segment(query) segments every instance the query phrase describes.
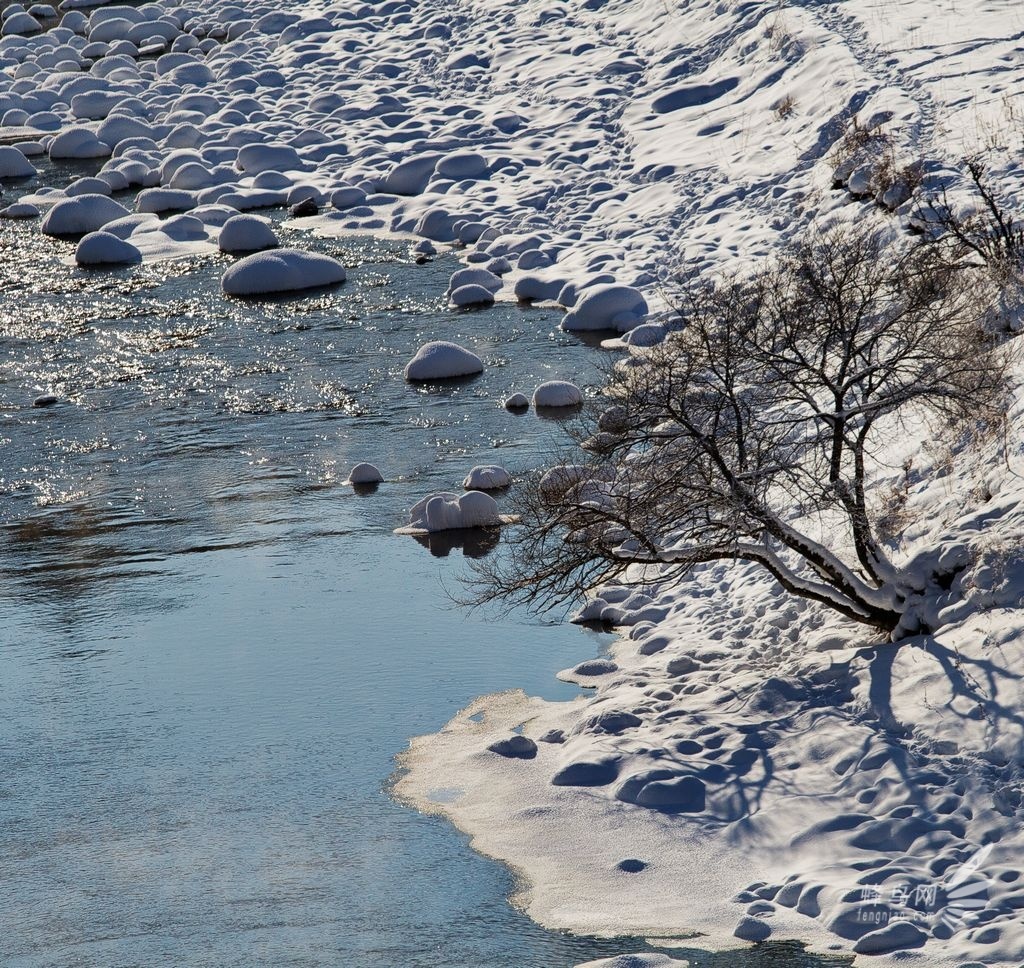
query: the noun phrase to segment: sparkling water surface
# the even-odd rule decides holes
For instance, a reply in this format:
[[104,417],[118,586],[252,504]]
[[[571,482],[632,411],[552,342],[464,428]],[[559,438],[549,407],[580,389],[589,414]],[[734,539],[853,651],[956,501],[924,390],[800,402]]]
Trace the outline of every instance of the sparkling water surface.
[[[349,265],[349,281],[340,288],[280,300],[236,301],[221,296],[218,278],[230,259],[215,256],[95,273],[68,266],[74,245],[42,238],[31,226],[3,222],[0,232],[0,963],[12,966],[564,966],[646,947],[641,940],[581,938],[544,931],[509,904],[511,873],[474,853],[454,827],[396,804],[387,793],[395,759],[413,735],[435,731],[478,694],[515,687],[554,699],[575,695],[554,673],[606,648],[611,638],[520,612],[505,617],[456,609],[448,598],[479,548],[394,536],[409,506],[431,490],[456,489],[475,463],[498,462],[515,472],[538,464],[558,436],[557,424],[497,406],[504,395],[556,377],[595,387],[608,354],[557,331],[557,313],[502,304],[481,313],[452,313],[440,295],[458,262],[451,256],[417,267],[403,242],[362,238],[326,240],[282,229],[283,241],[331,253]],[[474,348],[488,365],[483,376],[441,389],[407,386],[400,371],[417,346],[428,339],[452,339]],[[790,966],[820,964],[793,947],[776,944],[747,955],[673,951],[697,965]],[[343,483],[350,467],[363,459],[379,464],[388,480],[373,494],[358,494]],[[40,184],[61,185],[83,170],[46,167],[38,180],[5,192],[4,203]],[[31,406],[44,391],[61,398],[51,409]]]

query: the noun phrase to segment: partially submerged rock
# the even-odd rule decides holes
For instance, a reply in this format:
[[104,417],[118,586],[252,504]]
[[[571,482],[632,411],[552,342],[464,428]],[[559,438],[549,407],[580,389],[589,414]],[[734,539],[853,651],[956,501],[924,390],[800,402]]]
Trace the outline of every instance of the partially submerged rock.
[[498,465],[479,465],[471,469],[463,482],[463,486],[468,490],[476,490],[483,491],[504,489],[512,484],[512,477],[506,469]]
[[222,277],[222,289],[228,295],[247,296],[304,290],[339,284],[346,280],[346,271],[342,264],[329,256],[288,248],[265,252],[260,252],[244,257],[228,269]]
[[483,363],[476,354],[452,342],[446,341],[433,341],[422,345],[403,371],[407,381],[425,381],[455,379],[483,372]]
[[439,492],[422,499],[410,510],[410,524],[395,531],[401,534],[421,535],[450,530],[458,530],[468,528],[491,528],[516,521],[515,517],[501,514],[497,503],[493,498],[481,491],[469,491],[461,495],[449,492]]

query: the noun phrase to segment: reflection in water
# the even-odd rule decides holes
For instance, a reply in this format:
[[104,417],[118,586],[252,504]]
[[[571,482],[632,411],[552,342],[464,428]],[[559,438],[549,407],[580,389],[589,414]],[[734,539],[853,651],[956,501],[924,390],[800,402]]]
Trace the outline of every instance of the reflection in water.
[[415,540],[435,557],[442,558],[447,557],[454,550],[461,550],[464,558],[475,559],[482,558],[497,548],[500,541],[500,528],[465,528],[463,529],[454,529],[422,535],[415,535]]

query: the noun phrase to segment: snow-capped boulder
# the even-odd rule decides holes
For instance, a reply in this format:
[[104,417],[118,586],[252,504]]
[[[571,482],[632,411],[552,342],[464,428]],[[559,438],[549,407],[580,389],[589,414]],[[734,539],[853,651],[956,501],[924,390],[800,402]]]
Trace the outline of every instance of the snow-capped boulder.
[[479,465],[472,468],[464,480],[463,485],[465,489],[482,491],[497,490],[510,486],[512,482],[511,476],[506,469],[498,465]]
[[638,348],[655,346],[663,342],[667,334],[667,330],[665,326],[659,323],[644,323],[629,331],[622,339],[623,343],[629,346]]
[[530,402],[526,395],[520,392],[514,393],[504,400],[503,405],[507,410],[514,411],[528,410]]
[[564,316],[561,325],[565,331],[577,331],[611,329],[625,332],[643,322],[648,312],[648,305],[642,293],[633,287],[612,284],[595,286],[583,292],[573,309]]
[[6,18],[0,31],[0,35],[5,37],[13,35],[24,36],[29,36],[39,33],[42,29],[40,24],[36,19],[26,12],[15,12]]
[[492,742],[487,748],[489,751],[510,759],[532,759],[536,757],[538,748],[535,742],[528,737],[518,734],[514,734],[508,737]]
[[438,162],[442,156],[435,152],[429,152],[406,159],[395,166],[380,183],[380,190],[393,195],[412,196],[422,193],[427,186]]
[[104,180],[97,177],[83,177],[72,182],[63,190],[68,197],[73,197],[86,194],[100,194],[107,195],[111,194],[111,189],[109,184]]
[[488,164],[482,156],[473,151],[459,151],[450,154],[442,158],[437,162],[436,171],[438,175],[457,181],[469,179],[478,179],[486,177],[489,173]]
[[39,209],[34,205],[30,203],[15,203],[0,210],[0,218],[9,219],[29,219],[38,217],[41,214]]
[[582,391],[574,384],[567,381],[547,381],[536,388],[533,397],[533,403],[535,408],[565,408],[579,406],[583,400]]
[[600,415],[598,421],[598,428],[600,432],[618,435],[624,434],[629,428],[629,413],[625,407],[616,405],[607,408]]
[[411,381],[425,381],[451,379],[478,374],[483,371],[483,363],[476,354],[454,343],[446,341],[433,341],[422,345],[404,369],[405,379]]
[[328,256],[289,248],[256,253],[242,258],[225,272],[222,278],[222,290],[229,295],[246,296],[317,288],[343,283],[346,278],[345,268],[340,262]]
[[368,485],[381,483],[384,479],[382,474],[376,466],[370,463],[363,462],[358,464],[353,467],[347,479],[347,483],[354,485]]
[[501,278],[484,268],[465,268],[455,272],[451,277],[446,295],[452,296],[458,289],[469,286],[476,286],[487,289],[491,294],[496,293],[504,286]]
[[73,127],[65,130],[56,135],[50,143],[48,151],[50,158],[54,160],[67,159],[78,160],[109,157],[113,151],[107,143],[100,141],[96,135],[91,129],[83,127]]
[[113,234],[101,231],[88,234],[81,239],[76,249],[75,261],[80,266],[127,265],[142,262],[141,252],[137,247]]
[[507,521],[500,513],[497,501],[481,491],[470,491],[460,495],[448,492],[440,492],[424,498],[410,510],[410,524],[400,531],[418,534],[469,528],[496,527]]
[[10,146],[0,146],[0,178],[28,178],[37,174],[37,170],[18,148]]
[[[550,267],[553,263],[552,259],[541,249],[530,249],[520,254],[517,262],[517,266],[520,270],[525,271]],[[559,293],[564,286],[560,286]]]
[[231,217],[224,223],[221,229],[218,242],[220,250],[227,253],[249,253],[275,248],[280,244],[269,220],[254,215],[239,214]]
[[480,285],[471,284],[462,286],[455,290],[450,298],[453,305],[460,308],[490,306],[495,302],[494,294],[491,290]]
[[564,286],[564,280],[559,278],[553,279],[548,279],[538,274],[527,273],[521,276],[516,282],[514,288],[514,294],[518,300],[526,302],[541,302],[554,301]]
[[141,213],[183,212],[195,208],[198,202],[196,193],[182,189],[160,188],[153,187],[142,191],[136,199],[136,208]]
[[122,218],[130,214],[126,208],[105,195],[93,194],[86,194],[61,201],[53,206],[41,223],[41,229],[46,234],[56,236],[67,236],[82,235],[97,231],[109,222]]
[[239,171],[248,174],[255,174],[269,170],[280,171],[306,170],[306,165],[293,147],[281,145],[251,144],[240,148],[235,164]]
[[332,207],[338,210],[344,210],[355,207],[364,203],[367,197],[366,192],[359,188],[354,186],[347,186],[334,190],[330,196],[330,203]]

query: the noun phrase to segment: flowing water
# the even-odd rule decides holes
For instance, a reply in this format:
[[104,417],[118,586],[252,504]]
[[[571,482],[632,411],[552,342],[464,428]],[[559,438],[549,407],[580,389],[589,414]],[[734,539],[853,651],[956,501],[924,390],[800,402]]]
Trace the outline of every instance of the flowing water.
[[[557,332],[557,314],[502,304],[481,313],[452,314],[439,296],[456,261],[412,265],[404,243],[371,239],[299,240],[351,266],[346,286],[289,299],[245,303],[221,297],[218,280],[227,260],[216,256],[99,273],[68,268],[71,245],[44,239],[30,226],[0,225],[0,873],[0,961],[5,965],[565,966],[646,946],[634,939],[599,940],[548,933],[510,906],[511,874],[474,853],[450,825],[399,806],[386,793],[395,758],[414,734],[433,731],[480,693],[516,687],[555,699],[575,694],[554,673],[602,650],[608,637],[518,613],[502,618],[454,609],[447,595],[484,547],[393,536],[407,508],[427,492],[456,488],[474,463],[500,462],[514,471],[535,465],[558,431],[549,420],[506,413],[496,401],[552,377],[596,385],[604,352]],[[474,346],[488,365],[482,377],[442,389],[409,387],[400,372],[417,344],[439,337]],[[816,963],[792,948],[771,945],[748,957],[690,955],[701,965],[807,965]],[[365,459],[380,465],[389,481],[372,494],[358,494],[342,483],[350,466]],[[56,407],[31,406],[43,391],[60,397]],[[43,182],[58,185],[67,171],[47,170]]]

